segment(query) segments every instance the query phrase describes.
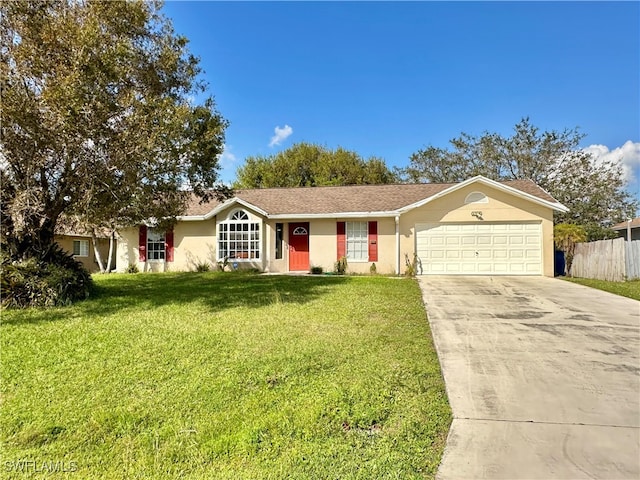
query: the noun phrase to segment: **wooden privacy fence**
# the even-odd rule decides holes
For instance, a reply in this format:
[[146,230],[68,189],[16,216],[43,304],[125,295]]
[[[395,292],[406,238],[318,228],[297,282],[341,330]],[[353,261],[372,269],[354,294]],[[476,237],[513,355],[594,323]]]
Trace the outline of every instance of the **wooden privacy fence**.
[[572,276],[612,281],[620,281],[636,279],[640,278],[640,240],[628,242],[623,237],[611,240],[603,240],[592,242],[576,244],[574,257],[570,272]]

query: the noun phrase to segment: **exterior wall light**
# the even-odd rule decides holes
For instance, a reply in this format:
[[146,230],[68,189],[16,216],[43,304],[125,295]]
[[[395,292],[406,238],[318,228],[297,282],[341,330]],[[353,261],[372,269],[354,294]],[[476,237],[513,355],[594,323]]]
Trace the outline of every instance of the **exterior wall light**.
[[483,220],[482,213],[482,211],[472,211],[471,213],[471,217],[472,216],[479,220]]

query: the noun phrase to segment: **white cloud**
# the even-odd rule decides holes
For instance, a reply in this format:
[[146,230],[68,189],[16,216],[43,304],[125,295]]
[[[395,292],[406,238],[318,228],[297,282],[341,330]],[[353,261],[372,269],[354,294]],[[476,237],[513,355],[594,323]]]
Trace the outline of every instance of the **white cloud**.
[[620,147],[615,148],[611,151],[606,145],[591,145],[583,149],[587,152],[592,154],[596,160],[621,162],[623,168],[625,180],[629,183],[633,183],[640,175],[640,142],[633,142],[629,140]]
[[235,174],[237,158],[235,154],[231,151],[233,147],[230,145],[224,144],[222,153],[218,157],[220,168],[220,181],[225,184],[229,185],[234,178]]
[[233,166],[237,159],[235,155],[231,151],[233,146],[225,144],[223,146],[223,152],[219,155],[218,160],[219,158],[221,168],[225,168]]
[[276,126],[274,130],[275,134],[271,139],[269,146],[272,147],[276,145],[280,145],[280,143],[290,136],[293,132],[293,128],[286,124],[283,128]]

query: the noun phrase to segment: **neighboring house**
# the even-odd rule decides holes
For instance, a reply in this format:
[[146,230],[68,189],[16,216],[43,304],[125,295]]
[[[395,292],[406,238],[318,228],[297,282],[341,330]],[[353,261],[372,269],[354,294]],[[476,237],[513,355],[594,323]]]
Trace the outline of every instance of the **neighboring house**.
[[[72,254],[76,260],[83,264],[86,269],[91,273],[100,271],[98,263],[96,259],[93,242],[91,235],[79,234],[62,226],[56,227],[56,233],[53,240],[60,245],[64,250]],[[105,266],[106,267],[109,251],[109,239],[102,236],[97,239],[98,248]],[[112,267],[115,268],[115,258],[112,258]],[[114,249],[114,257],[116,250]]]
[[617,231],[619,236],[629,240],[629,233],[630,235],[630,240],[640,240],[640,217],[638,217],[629,221],[622,222],[617,224],[612,227],[611,226],[612,230]]
[[161,231],[145,226],[119,231],[117,259],[117,271],[123,271],[132,264],[145,271],[192,270],[200,263],[222,262],[227,257],[230,268],[255,268],[267,272],[288,272],[307,271],[314,265],[331,272],[337,259],[347,256],[349,273],[369,273],[371,264],[375,263],[378,274],[402,274],[405,270],[405,261],[418,255],[418,274],[493,274],[554,276],[553,212],[568,210],[531,181],[498,182],[479,176],[457,184],[413,184],[261,189],[237,191],[234,197],[224,202],[198,203],[195,199],[171,231]]

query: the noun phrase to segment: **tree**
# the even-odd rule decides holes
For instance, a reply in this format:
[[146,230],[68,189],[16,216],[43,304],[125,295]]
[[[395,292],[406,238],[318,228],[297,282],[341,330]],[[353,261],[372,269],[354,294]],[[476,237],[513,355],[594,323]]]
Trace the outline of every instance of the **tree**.
[[590,239],[602,238],[610,233],[606,227],[634,216],[638,204],[626,190],[621,162],[599,160],[578,147],[583,136],[578,129],[540,132],[526,117],[517,124],[511,137],[486,132],[480,137],[462,133],[460,137],[451,140],[451,149],[446,149],[429,146],[411,155],[409,166],[399,171],[405,180],[415,182],[436,182],[440,183],[457,182],[479,175],[500,181],[506,180],[529,179],[538,184],[569,209],[569,213],[557,213],[555,220],[559,223],[572,223],[584,226]]
[[365,160],[356,153],[339,147],[335,151],[319,145],[304,143],[298,143],[288,149],[268,157],[261,156],[249,157],[245,160],[245,164],[237,170],[237,179],[233,187],[240,188],[259,188],[313,186],[366,184],[385,184],[397,181],[397,176],[389,170],[383,160],[375,157]]
[[228,194],[228,189],[217,187],[218,157],[222,152],[226,122],[216,110],[212,98],[196,105],[192,98],[205,92],[206,86],[199,79],[198,60],[187,51],[187,39],[175,34],[168,20],[159,13],[160,3],[154,2],[49,0],[24,2],[3,2],[0,6],[0,19],[2,92],[0,171],[2,186],[1,248],[14,259],[43,258],[52,245],[55,226],[62,217],[75,218],[92,231],[100,227],[112,229],[154,218],[168,224],[185,209],[190,190],[203,199]]
[[557,249],[562,251],[565,253],[566,265],[565,269],[568,274],[570,272],[575,252],[576,244],[587,240],[587,233],[583,227],[573,224],[562,223],[554,226],[554,243]]

